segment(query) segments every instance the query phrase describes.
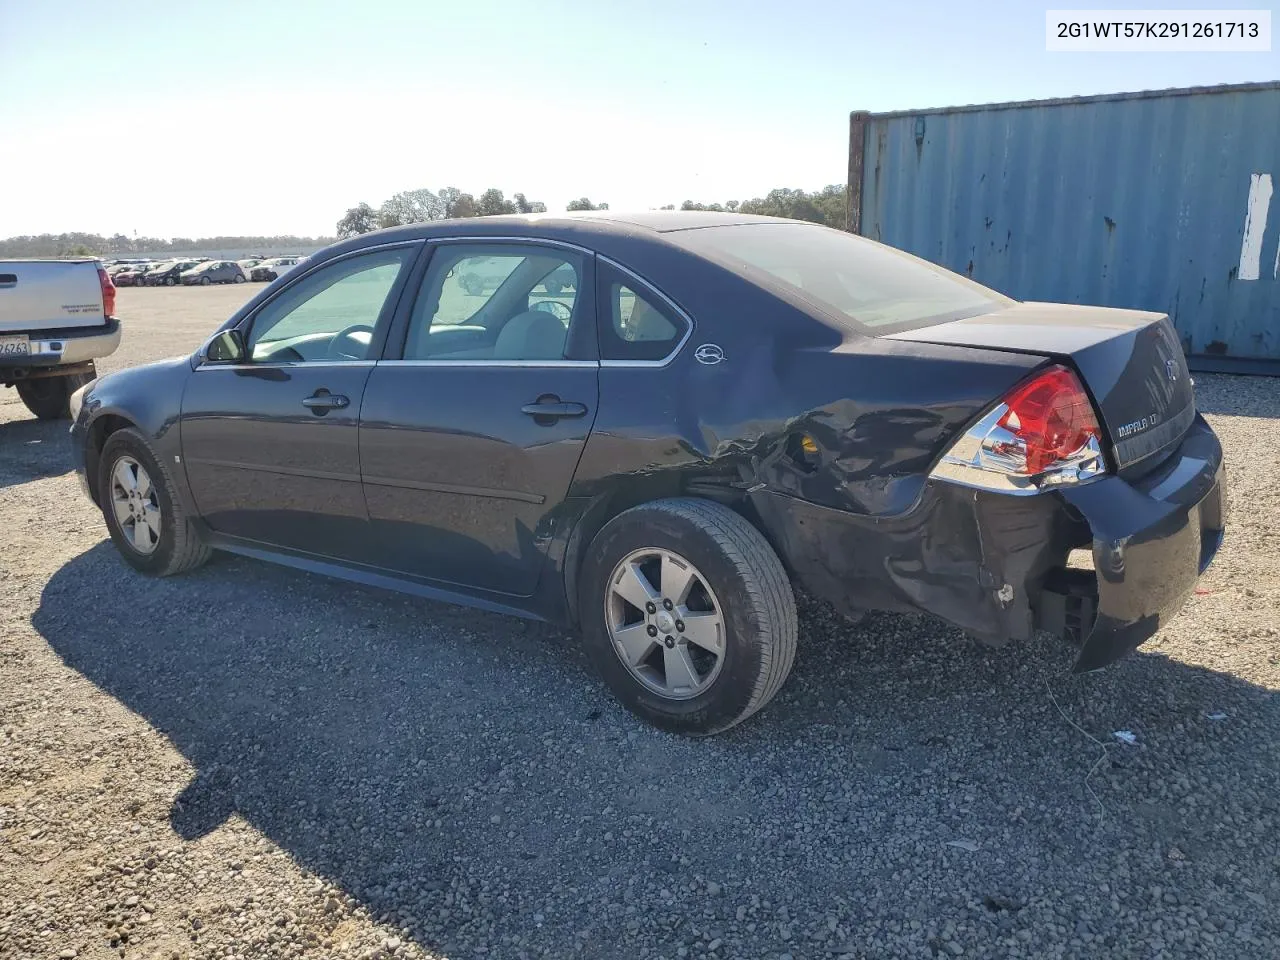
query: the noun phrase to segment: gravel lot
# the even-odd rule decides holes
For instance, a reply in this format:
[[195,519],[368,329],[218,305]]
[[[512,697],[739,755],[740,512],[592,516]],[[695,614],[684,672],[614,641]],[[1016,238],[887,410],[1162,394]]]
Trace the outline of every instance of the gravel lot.
[[[471,957],[1270,957],[1280,955],[1280,481],[1280,380],[1198,376],[1200,399],[1228,449],[1233,512],[1226,547],[1179,618],[1139,654],[1096,676],[1068,677],[1069,651],[1046,639],[989,652],[929,619],[876,615],[853,628],[806,609],[796,671],[772,707],[726,736],[696,743],[651,731],[614,704],[571,638],[549,628],[344,584],[247,560],[222,558],[190,576],[155,582],[129,571],[68,468],[63,426],[31,421],[12,390],[0,391],[0,958]],[[120,290],[126,340],[103,371],[188,351],[257,287]]]

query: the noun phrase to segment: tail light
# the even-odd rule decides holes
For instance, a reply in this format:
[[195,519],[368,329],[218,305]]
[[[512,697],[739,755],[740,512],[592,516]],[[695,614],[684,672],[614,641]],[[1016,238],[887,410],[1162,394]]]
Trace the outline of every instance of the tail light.
[[103,267],[99,266],[97,270],[101,289],[104,318],[114,316],[115,308],[116,288],[111,278]]
[[1069,368],[1054,364],[1015,387],[945,454],[931,475],[965,485],[1011,493],[1036,493],[1045,488],[1085,482],[1107,473],[1102,451],[1102,430],[1086,390]]

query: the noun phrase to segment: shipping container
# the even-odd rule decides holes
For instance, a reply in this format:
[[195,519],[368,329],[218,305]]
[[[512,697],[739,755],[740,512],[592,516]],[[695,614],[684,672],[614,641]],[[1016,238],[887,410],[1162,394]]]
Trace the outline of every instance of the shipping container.
[[1168,312],[1194,369],[1280,374],[1280,208],[1272,199],[1280,174],[1280,83],[1258,83],[885,113],[853,112],[850,121],[848,228],[853,231],[924,257],[1019,299],[1105,305]]

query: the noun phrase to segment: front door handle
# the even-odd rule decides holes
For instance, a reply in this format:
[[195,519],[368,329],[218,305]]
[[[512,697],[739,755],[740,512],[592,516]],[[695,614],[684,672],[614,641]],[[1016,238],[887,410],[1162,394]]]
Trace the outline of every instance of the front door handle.
[[521,407],[521,412],[534,417],[537,422],[545,418],[549,420],[583,417],[587,412],[587,408],[584,404],[573,402],[562,402],[557,399],[551,400],[540,400],[534,403],[526,404]]
[[342,409],[347,407],[350,401],[346,396],[333,394],[321,388],[313,395],[302,400],[302,405],[318,415],[322,415],[333,409]]

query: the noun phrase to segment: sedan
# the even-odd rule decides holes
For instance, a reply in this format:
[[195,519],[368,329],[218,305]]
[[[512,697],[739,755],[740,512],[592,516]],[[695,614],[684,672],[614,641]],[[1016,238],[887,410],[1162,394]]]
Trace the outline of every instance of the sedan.
[[147,266],[143,265],[139,265],[122,269],[113,274],[113,281],[117,287],[121,287],[142,285],[144,277],[147,271]]
[[266,282],[273,281],[291,271],[300,263],[307,259],[304,257],[282,257],[261,261],[250,270],[250,278],[255,281]]
[[192,259],[190,260],[172,261],[160,264],[148,271],[142,279],[142,284],[148,286],[173,286],[178,283],[182,274],[186,271],[198,265],[201,261]]
[[[1045,628],[1077,648],[1075,670],[1096,670],[1138,647],[1175,614],[1224,536],[1221,445],[1199,412],[1177,336],[1165,314],[1017,301],[896,250],[815,224],[729,214],[662,212],[444,221],[374,232],[330,246],[241,308],[193,355],[105,375],[74,394],[72,441],[77,470],[125,562],[158,577],[197,568],[215,549],[575,629],[609,688],[638,715],[668,730],[700,736],[728,729],[762,708],[783,686],[797,653],[796,587],[855,617],[867,610],[930,612],[995,647]],[[459,280],[480,271],[504,278],[492,291],[472,295]]]
[[243,270],[236,262],[211,260],[198,264],[180,275],[182,285],[201,285],[243,283],[247,281]]

